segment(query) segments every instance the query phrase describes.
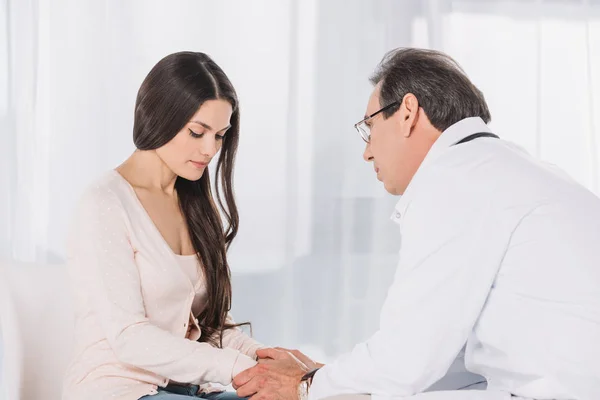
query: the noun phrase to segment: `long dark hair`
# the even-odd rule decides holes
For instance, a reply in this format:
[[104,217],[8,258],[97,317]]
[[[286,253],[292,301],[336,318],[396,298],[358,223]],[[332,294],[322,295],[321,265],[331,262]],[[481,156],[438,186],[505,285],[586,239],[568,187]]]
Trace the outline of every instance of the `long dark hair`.
[[[181,210],[185,218],[192,243],[206,278],[207,295],[207,306],[198,318],[202,332],[200,341],[209,342],[222,347],[223,331],[238,325],[226,324],[226,318],[231,306],[232,293],[230,271],[227,260],[226,253],[238,230],[239,218],[232,187],[234,164],[239,138],[239,122],[240,118],[237,95],[229,79],[220,67],[207,54],[192,52],[178,52],[165,57],[154,66],[143,82],[137,95],[133,133],[135,146],[140,150],[154,150],[168,143],[189,121],[203,103],[209,100],[223,99],[231,104],[233,111],[230,122],[231,127],[224,137],[216,169],[215,185],[218,208],[211,192],[210,174],[207,168],[199,181],[191,181],[178,177],[175,184]],[[219,207],[227,223],[227,230],[223,227]],[[222,202],[221,187],[224,195],[226,205]]]

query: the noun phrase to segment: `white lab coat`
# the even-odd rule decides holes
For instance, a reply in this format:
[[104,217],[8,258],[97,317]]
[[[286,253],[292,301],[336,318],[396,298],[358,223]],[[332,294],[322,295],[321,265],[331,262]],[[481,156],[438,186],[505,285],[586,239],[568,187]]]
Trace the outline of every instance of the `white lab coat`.
[[435,143],[395,208],[392,220],[399,225],[402,238],[397,271],[382,309],[379,330],[369,339],[318,372],[308,393],[311,400],[342,394],[369,393],[376,399],[402,398],[421,393],[442,377],[465,344],[467,370],[485,377],[488,382],[488,391],[434,393],[415,396],[414,400],[463,399],[506,399],[512,395],[534,399],[600,399],[600,199],[554,167],[540,162],[512,143],[494,138],[481,138],[455,146],[458,141],[474,133],[490,131],[481,118],[466,118],[447,129]]

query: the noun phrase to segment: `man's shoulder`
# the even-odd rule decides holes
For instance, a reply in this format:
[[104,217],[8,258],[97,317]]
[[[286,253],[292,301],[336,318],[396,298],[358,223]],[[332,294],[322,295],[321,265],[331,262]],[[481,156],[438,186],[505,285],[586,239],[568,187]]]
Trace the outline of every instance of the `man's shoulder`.
[[539,196],[550,189],[561,185],[574,183],[573,179],[557,167],[541,160],[528,153],[525,149],[514,143],[502,140],[486,140],[479,143],[472,142],[469,147],[460,145],[454,146],[431,164],[425,176],[427,180],[437,183],[443,187],[452,186],[451,190],[457,194],[461,194],[473,198],[479,197],[484,198],[493,197],[498,201],[514,201],[515,197],[521,195],[529,198]]
[[[465,150],[466,145],[458,145],[438,157],[419,172],[410,193],[410,203],[423,211],[435,209],[435,215],[459,215],[476,218],[482,213],[488,213],[494,210],[506,210],[517,204],[534,207],[542,199],[547,199],[552,185],[558,184],[552,172],[548,172],[545,166],[522,149],[509,143],[501,143],[497,140],[489,140]],[[534,183],[540,187],[534,187]]]

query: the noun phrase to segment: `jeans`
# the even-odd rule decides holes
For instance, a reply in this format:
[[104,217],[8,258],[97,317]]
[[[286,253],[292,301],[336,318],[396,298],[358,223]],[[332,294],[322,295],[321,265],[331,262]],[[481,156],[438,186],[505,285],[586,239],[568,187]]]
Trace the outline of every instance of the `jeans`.
[[217,400],[240,400],[244,399],[237,396],[235,392],[220,392],[197,394],[200,387],[196,385],[184,386],[169,385],[165,388],[158,388],[158,394],[144,396],[139,400],[183,400],[194,399]]

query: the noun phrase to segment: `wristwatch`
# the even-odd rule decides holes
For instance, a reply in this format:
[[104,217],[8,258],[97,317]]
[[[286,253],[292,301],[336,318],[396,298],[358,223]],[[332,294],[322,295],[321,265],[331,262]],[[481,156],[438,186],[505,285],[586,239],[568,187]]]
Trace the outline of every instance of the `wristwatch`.
[[319,369],[320,368],[316,368],[306,373],[301,379],[301,381],[299,385],[299,399],[302,400],[307,400],[308,398],[308,392],[312,382],[314,376]]

